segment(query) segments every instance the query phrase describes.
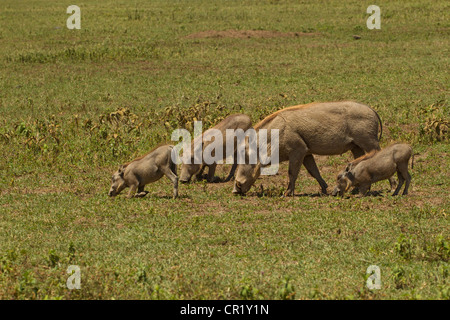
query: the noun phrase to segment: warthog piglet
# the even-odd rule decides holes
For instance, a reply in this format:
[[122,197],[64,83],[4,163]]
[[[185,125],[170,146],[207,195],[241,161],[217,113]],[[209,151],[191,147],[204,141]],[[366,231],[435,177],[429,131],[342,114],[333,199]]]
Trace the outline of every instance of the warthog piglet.
[[[176,165],[173,163],[171,155],[173,149],[173,145],[164,145],[156,148],[147,154],[119,167],[118,171],[115,172],[112,177],[112,184],[108,195],[112,197],[117,195],[128,186],[130,189],[128,195],[128,199],[134,196],[139,197],[144,197],[147,193],[144,189],[146,184],[157,181],[165,174],[173,183],[173,196],[175,199],[178,195],[178,177],[176,173]],[[139,192],[135,195],[136,191]]]
[[358,187],[361,195],[365,195],[370,190],[371,184],[391,177],[397,172],[399,183],[393,194],[394,196],[398,194],[403,184],[406,184],[402,195],[407,195],[409,186],[411,181],[411,177],[408,171],[408,162],[412,155],[412,148],[407,144],[395,144],[379,151],[373,151],[349,163],[346,168],[337,177],[337,184],[333,192],[333,196],[339,193],[342,197],[350,187]]

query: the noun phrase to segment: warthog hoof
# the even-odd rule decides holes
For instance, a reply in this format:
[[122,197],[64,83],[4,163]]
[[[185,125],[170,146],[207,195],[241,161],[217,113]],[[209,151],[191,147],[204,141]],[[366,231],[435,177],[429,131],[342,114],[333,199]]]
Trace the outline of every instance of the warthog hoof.
[[136,194],[135,197],[139,198],[144,197],[150,192],[148,191],[143,191],[141,192]]
[[337,196],[339,191],[337,188],[334,188],[331,194],[333,196]]

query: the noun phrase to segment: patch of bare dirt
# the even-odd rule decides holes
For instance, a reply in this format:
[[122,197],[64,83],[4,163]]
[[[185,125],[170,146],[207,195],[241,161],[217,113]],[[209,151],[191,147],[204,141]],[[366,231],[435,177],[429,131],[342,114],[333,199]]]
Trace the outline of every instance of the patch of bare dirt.
[[184,37],[188,39],[211,38],[237,38],[241,39],[250,38],[263,38],[286,37],[316,36],[320,33],[289,32],[285,32],[264,30],[225,30],[223,31],[211,30],[194,33]]

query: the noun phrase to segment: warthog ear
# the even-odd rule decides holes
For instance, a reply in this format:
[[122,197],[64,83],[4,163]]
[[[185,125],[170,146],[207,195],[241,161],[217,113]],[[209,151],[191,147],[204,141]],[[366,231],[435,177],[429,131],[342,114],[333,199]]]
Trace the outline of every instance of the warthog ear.
[[348,164],[347,165],[345,169],[346,172],[349,172],[352,166],[352,164],[350,163]]
[[119,175],[122,176],[123,176],[124,172],[124,166],[122,165],[120,165],[118,171]]

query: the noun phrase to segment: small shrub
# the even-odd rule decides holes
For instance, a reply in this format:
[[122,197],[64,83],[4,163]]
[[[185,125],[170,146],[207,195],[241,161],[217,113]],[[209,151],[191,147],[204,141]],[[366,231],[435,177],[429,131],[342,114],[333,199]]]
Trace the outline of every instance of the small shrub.
[[393,280],[395,284],[395,288],[397,289],[401,289],[406,288],[408,284],[408,280],[406,276],[406,272],[403,268],[399,266],[395,266],[392,274]]
[[26,269],[20,278],[18,285],[16,287],[16,294],[18,297],[23,296],[31,296],[32,298],[36,298],[37,293],[39,289],[37,285],[37,282],[33,275],[32,271]]
[[413,242],[411,238],[407,238],[404,234],[401,234],[398,239],[397,243],[395,245],[395,251],[401,256],[406,259],[411,259],[413,252]]
[[13,250],[9,250],[7,253],[2,256],[0,256],[0,272],[3,273],[10,273],[14,270],[13,265],[14,265],[16,261],[18,256],[16,252]]
[[144,283],[144,284],[148,282],[147,272],[146,267],[141,266],[138,270],[136,274],[137,278],[137,282],[140,283]]
[[285,300],[294,300],[296,295],[296,292],[294,287],[290,281],[292,280],[288,277],[287,277],[285,278],[284,278],[281,285],[281,289],[278,291],[278,295],[280,299]]
[[194,128],[194,121],[202,121],[203,130],[211,127],[223,120],[223,119],[234,111],[229,108],[227,108],[216,101],[204,101],[199,98],[195,104],[185,108],[177,106],[169,106],[164,109],[160,115],[161,119],[163,119],[164,126],[169,135],[174,129],[183,128],[192,132]]
[[450,286],[446,285],[445,285],[440,288],[440,290],[439,295],[441,299],[446,300],[450,300]]
[[449,114],[448,106],[443,103],[445,102],[441,101],[436,104],[426,107],[421,108],[418,113],[418,118],[423,119],[419,128],[419,134],[422,141],[425,142],[448,141],[450,137],[450,133],[449,129],[450,125],[448,114]]
[[248,300],[255,299],[256,295],[258,295],[259,291],[255,288],[254,288],[250,285],[245,285],[241,287],[239,294],[242,299]]
[[448,262],[450,259],[450,245],[447,239],[446,239],[441,235],[440,235],[434,240],[435,241],[425,245],[423,255],[426,260],[438,260]]
[[60,259],[59,255],[54,251],[56,250],[51,249],[48,254],[47,261],[48,265],[53,268],[54,268],[60,265]]
[[68,263],[72,263],[75,258],[75,254],[76,250],[74,244],[71,242],[69,245],[68,251],[67,258]]

